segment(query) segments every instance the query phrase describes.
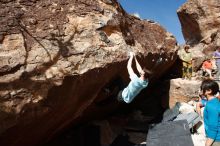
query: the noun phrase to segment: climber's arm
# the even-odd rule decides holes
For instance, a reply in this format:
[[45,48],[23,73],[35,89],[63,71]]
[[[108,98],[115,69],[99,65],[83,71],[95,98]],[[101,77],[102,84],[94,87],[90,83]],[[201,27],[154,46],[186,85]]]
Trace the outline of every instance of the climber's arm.
[[127,68],[130,78],[132,75],[133,74],[135,74],[132,68],[132,62],[134,57],[134,53],[130,52],[130,57],[128,61]]
[[137,69],[140,75],[144,74],[145,73],[139,63],[136,58],[136,55],[135,57],[135,61]]

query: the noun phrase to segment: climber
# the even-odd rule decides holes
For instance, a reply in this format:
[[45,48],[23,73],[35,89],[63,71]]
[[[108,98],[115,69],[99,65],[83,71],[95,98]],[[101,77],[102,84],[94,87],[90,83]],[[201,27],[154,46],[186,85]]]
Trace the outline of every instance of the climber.
[[[119,101],[123,101],[127,103],[129,103],[139,94],[142,89],[146,88],[148,84],[148,80],[152,72],[146,69],[145,67],[143,70],[136,58],[135,54],[132,52],[130,52],[130,57],[127,64],[127,69],[131,80],[127,87],[122,90],[118,93],[117,98]],[[134,72],[132,68],[132,63],[134,57],[136,65],[137,70],[139,73],[140,77],[137,76]]]

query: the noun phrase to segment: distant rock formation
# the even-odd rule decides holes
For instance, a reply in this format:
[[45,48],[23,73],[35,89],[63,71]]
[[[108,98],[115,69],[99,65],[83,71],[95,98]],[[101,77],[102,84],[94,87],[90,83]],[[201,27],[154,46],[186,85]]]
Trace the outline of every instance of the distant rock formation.
[[[126,68],[128,51],[134,51],[137,55],[142,65],[154,71],[153,80],[163,75],[176,60],[176,41],[174,37],[158,24],[141,20],[133,16],[128,15],[121,7],[116,0],[52,0],[48,1],[40,0],[2,0],[0,3],[0,101],[0,145],[15,146],[21,145],[26,146],[33,146],[49,139],[62,129],[70,124],[79,122],[81,118],[86,119],[84,112],[92,106],[95,112],[89,115],[91,117],[107,111],[93,105],[99,100],[107,97],[103,92],[103,88],[117,76],[121,76],[128,84],[129,79]],[[163,61],[157,62],[158,59]]]
[[189,0],[179,8],[177,12],[179,19],[181,23],[183,35],[187,44],[190,44],[192,48],[195,60],[194,65],[194,70],[197,71],[201,66],[201,64],[205,58],[207,58],[211,57],[214,50],[218,47],[220,47],[220,8],[219,10],[220,5],[220,1],[218,0]]
[[202,40],[202,39],[207,37],[219,30],[220,24],[220,8],[219,10],[220,5],[220,1],[218,0],[188,0],[187,2],[178,9],[177,13],[179,17],[182,27],[182,31],[185,39],[189,44],[193,44],[197,43]]
[[[213,53],[217,47],[220,47],[220,8],[219,10],[220,4],[220,0],[189,0],[180,7],[177,11],[178,16],[181,23],[183,35],[187,44],[191,46],[194,60],[193,63],[193,68],[196,73],[201,67],[202,62],[206,59],[211,58]],[[187,102],[197,95],[198,96],[197,92],[200,87],[201,81],[191,81],[179,79],[175,79],[170,81],[169,104],[170,108],[174,106],[176,102]]]

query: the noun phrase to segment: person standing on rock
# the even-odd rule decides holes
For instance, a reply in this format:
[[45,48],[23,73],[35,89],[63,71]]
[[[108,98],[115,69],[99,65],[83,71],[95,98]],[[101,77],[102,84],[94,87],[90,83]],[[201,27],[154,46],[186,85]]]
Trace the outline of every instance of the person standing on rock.
[[[152,72],[146,69],[145,67],[143,70],[136,58],[135,54],[132,52],[130,52],[130,57],[128,61],[127,68],[129,75],[129,76],[131,80],[127,87],[122,90],[118,93],[117,98],[119,101],[123,101],[127,103],[129,103],[140,93],[142,89],[146,88],[148,85],[148,80]],[[135,60],[137,70],[139,73],[140,77],[137,76],[132,68],[133,57]]]
[[[215,96],[219,91],[219,87],[218,83],[210,79],[209,79],[202,81],[201,87],[202,95],[206,97],[208,99],[201,102],[196,105],[199,106],[205,106],[204,112],[203,113],[205,129],[205,133],[207,138],[206,141],[205,146],[220,146],[220,99]],[[197,108],[197,113],[198,111],[201,115],[201,113]]]
[[183,49],[178,52],[179,57],[182,61],[182,66],[183,64],[182,69],[182,78],[185,79],[191,79],[192,75],[192,59],[193,61],[192,57],[192,53],[189,51],[190,47],[189,45],[185,45],[184,48],[185,49]]
[[213,57],[216,61],[217,71],[216,75],[216,79],[219,79],[220,75],[220,47],[213,53]]

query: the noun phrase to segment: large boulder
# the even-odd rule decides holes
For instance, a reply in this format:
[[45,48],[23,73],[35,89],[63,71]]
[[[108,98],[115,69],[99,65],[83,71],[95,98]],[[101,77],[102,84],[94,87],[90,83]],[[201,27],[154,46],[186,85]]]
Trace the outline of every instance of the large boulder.
[[188,0],[187,2],[180,7],[177,11],[178,16],[181,23],[183,35],[186,41],[186,43],[191,45],[194,59],[195,59],[193,64],[194,66],[194,71],[198,71],[200,69],[202,62],[206,59],[211,58],[213,52],[218,48],[216,47],[220,47],[220,29],[219,31],[220,23],[220,16],[219,18],[220,11],[219,7],[220,5],[220,1],[218,0]]
[[[107,96],[104,92],[103,88],[117,76],[121,76],[127,84],[129,79],[126,67],[129,51],[133,51],[136,53],[141,65],[154,71],[152,83],[166,72],[176,60],[176,41],[174,37],[163,28],[159,24],[141,20],[133,16],[128,15],[122,8],[116,0],[67,0],[63,1],[53,0],[48,1],[40,0],[4,0],[0,2],[0,105],[0,145],[8,146],[27,145],[35,145],[48,140],[58,132],[70,124],[75,124],[81,121],[80,119],[88,119],[84,116],[93,117],[98,117],[118,107],[113,105],[111,108],[99,107],[94,104]],[[86,109],[94,109],[87,115]]]
[[177,101],[178,102],[188,102],[195,98],[198,98],[199,93],[198,93],[200,88],[201,82],[202,81],[196,80],[184,80],[180,78],[176,78],[178,79],[173,79],[169,81],[170,85],[169,92],[169,99],[166,99],[168,102],[170,108],[174,107]]
[[219,18],[220,11],[219,7],[220,5],[220,1],[218,0],[188,0],[187,2],[178,9],[177,13],[182,26],[182,30],[184,37],[186,41],[187,42],[191,44],[197,43],[207,36],[210,36],[219,29],[220,25],[220,16]]

